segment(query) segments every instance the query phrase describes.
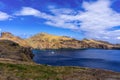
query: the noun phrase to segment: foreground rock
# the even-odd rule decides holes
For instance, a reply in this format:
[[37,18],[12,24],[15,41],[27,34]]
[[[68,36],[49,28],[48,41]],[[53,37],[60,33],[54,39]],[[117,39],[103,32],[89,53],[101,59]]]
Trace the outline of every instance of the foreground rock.
[[0,40],[0,58],[6,59],[10,59],[20,61],[32,61],[33,55],[30,49],[31,48],[27,48],[23,47],[16,43],[12,41],[8,40]]

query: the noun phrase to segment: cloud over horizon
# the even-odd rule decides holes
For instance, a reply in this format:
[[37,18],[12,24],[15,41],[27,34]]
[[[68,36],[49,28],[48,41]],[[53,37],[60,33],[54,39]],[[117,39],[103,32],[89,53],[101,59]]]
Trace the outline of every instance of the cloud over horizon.
[[[58,8],[55,6],[48,6],[48,12],[50,12],[51,13],[47,13],[37,9],[30,7],[22,7],[22,9],[18,11],[17,11],[12,15],[15,16],[32,16],[43,19],[46,21],[43,23],[50,26],[62,28],[69,29],[80,32],[83,32],[83,35],[87,38],[91,38],[103,40],[112,41],[120,42],[120,13],[119,13],[115,11],[111,8],[112,2],[111,0],[98,0],[94,2],[88,2],[84,1],[81,6],[84,10],[76,10],[69,8]],[[0,20],[5,20],[9,18],[10,16],[6,13],[0,12]]]

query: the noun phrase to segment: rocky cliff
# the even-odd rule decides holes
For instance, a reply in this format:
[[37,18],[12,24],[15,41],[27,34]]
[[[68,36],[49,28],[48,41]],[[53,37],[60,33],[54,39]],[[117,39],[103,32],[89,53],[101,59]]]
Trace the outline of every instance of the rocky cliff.
[[23,47],[16,43],[12,41],[8,40],[0,40],[0,58],[13,60],[18,61],[32,61],[33,55],[30,49],[31,48],[27,48]]

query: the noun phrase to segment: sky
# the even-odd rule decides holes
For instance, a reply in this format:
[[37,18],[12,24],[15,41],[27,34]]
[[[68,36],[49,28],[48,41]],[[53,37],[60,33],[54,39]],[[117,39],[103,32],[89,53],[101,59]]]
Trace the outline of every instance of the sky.
[[45,32],[51,34],[63,36],[68,36],[73,38],[80,39],[80,40],[84,38],[100,40],[108,41],[114,43],[120,43],[120,0],[0,0],[0,32],[10,32],[14,34],[15,35],[25,38],[29,37],[33,35],[41,32]]

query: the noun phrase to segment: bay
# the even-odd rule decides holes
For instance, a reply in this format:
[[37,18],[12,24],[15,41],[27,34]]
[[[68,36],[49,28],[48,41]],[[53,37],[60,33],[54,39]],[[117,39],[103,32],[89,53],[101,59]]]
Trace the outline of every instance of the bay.
[[49,65],[56,66],[74,66],[87,67],[92,68],[103,69],[110,70],[118,72],[120,72],[120,50],[112,50],[96,49],[85,49],[81,50],[33,50],[34,55],[35,55],[33,59],[36,63]]

